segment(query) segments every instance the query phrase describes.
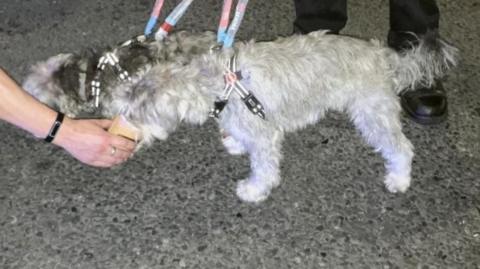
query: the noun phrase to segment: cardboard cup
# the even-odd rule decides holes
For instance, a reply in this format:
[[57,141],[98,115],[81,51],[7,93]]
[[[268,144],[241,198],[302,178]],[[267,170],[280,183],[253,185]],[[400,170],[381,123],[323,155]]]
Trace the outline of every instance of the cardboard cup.
[[139,141],[140,137],[140,131],[128,122],[122,115],[117,115],[114,119],[112,124],[108,130],[108,132],[112,133],[112,134],[121,136],[136,142]]

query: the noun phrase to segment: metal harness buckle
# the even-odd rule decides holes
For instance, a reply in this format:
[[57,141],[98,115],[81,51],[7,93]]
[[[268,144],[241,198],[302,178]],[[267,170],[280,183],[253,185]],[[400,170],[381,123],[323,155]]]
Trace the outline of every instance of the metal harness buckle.
[[251,92],[247,90],[241,82],[240,82],[243,78],[240,71],[237,71],[236,62],[236,55],[233,55],[227,63],[227,69],[224,76],[225,82],[225,86],[222,97],[217,99],[214,104],[214,108],[211,109],[209,116],[212,117],[218,118],[220,113],[222,112],[228,102],[230,96],[233,90],[239,95],[249,110],[254,114],[265,120],[265,113],[263,105],[260,102]]

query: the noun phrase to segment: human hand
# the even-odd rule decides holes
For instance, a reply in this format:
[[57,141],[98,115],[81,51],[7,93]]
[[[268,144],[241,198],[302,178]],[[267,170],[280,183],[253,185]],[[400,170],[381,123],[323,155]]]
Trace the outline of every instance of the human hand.
[[74,157],[80,161],[86,164],[99,167],[110,167],[121,163],[127,160],[132,154],[136,146],[135,142],[119,136],[112,135],[106,131],[111,125],[112,121],[108,120],[75,120],[65,117],[65,118],[53,142],[55,144],[62,147]]

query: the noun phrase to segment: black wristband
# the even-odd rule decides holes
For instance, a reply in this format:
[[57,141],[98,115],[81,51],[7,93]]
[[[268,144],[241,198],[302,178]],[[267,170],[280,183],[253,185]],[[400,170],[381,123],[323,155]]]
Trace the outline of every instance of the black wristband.
[[62,123],[64,118],[64,114],[58,111],[57,116],[48,134],[44,140],[45,141],[49,143],[53,141]]

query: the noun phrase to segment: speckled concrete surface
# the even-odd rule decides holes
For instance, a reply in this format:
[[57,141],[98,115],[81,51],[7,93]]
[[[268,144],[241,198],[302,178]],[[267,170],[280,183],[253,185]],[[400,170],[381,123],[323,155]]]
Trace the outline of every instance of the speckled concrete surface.
[[[447,123],[424,128],[404,118],[404,130],[416,148],[413,171],[413,185],[406,194],[388,194],[382,184],[383,166],[381,158],[364,145],[350,123],[342,115],[330,114],[322,123],[287,137],[282,171],[284,180],[267,201],[257,206],[241,203],[234,195],[235,181],[246,176],[249,170],[247,158],[228,156],[218,142],[216,126],[212,121],[201,127],[182,126],[168,141],[156,143],[121,167],[104,170],[83,166],[59,149],[35,140],[30,135],[0,122],[0,268],[377,268],[480,268],[480,71],[479,60],[480,6],[476,0],[440,0],[439,4],[442,12],[441,33],[460,48],[463,58],[461,64],[446,80],[451,112]],[[7,0],[0,5],[0,63],[20,81],[32,63],[61,52],[77,51],[85,47],[117,43],[141,32],[153,0],[127,1]],[[292,32],[293,2],[285,0],[252,0],[239,35],[243,38],[269,39]],[[388,1],[350,1],[350,20],[344,32],[368,38],[375,37],[383,40],[387,31]],[[195,1],[179,28],[215,29],[221,1],[202,0]],[[167,11],[177,1],[166,1]]]

